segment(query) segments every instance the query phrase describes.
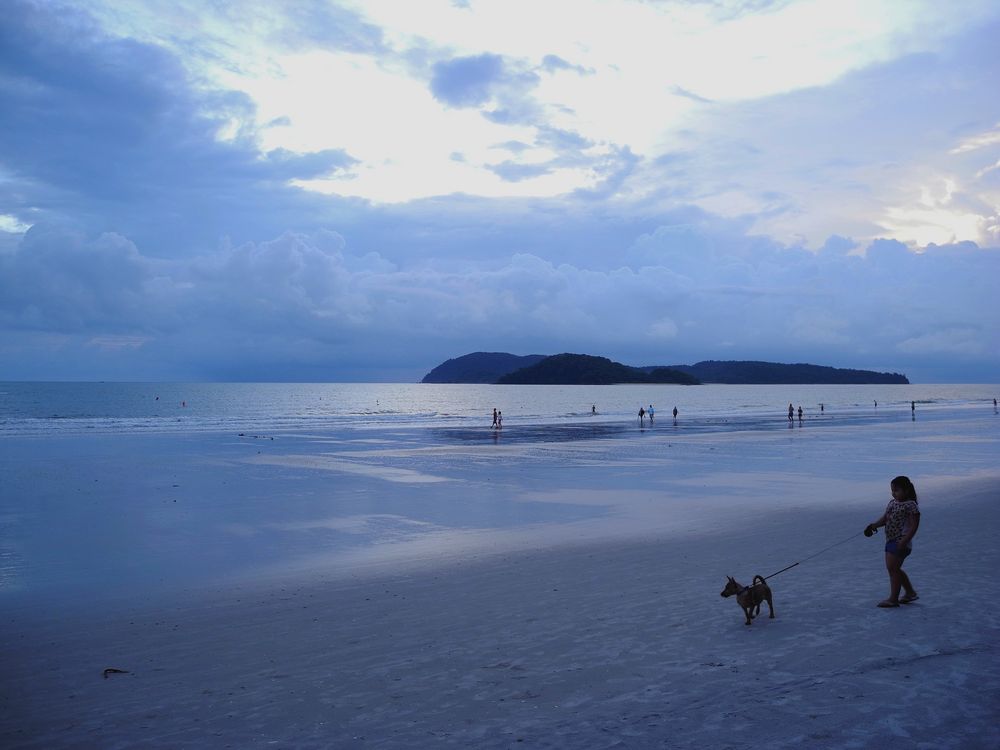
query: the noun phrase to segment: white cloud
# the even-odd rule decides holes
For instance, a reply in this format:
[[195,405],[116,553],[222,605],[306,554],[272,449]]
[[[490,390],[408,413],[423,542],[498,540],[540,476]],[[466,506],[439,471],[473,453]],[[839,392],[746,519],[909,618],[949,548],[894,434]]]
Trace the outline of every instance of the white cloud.
[[1000,145],[1000,123],[991,130],[972,135],[963,139],[959,145],[951,149],[950,153],[955,154],[961,154],[989,147],[990,146]]
[[[994,240],[996,217],[991,211],[1000,211],[1000,205],[990,206],[975,200],[971,207],[964,197],[955,177],[940,177],[929,184],[922,184],[910,187],[901,205],[887,206],[879,222],[891,236],[916,246],[935,244],[943,245],[968,240],[991,244]],[[972,207],[978,208],[982,213],[975,211]]]
[[0,232],[5,232],[15,234],[20,234],[26,232],[31,226],[24,223],[14,216],[6,214],[0,214]]

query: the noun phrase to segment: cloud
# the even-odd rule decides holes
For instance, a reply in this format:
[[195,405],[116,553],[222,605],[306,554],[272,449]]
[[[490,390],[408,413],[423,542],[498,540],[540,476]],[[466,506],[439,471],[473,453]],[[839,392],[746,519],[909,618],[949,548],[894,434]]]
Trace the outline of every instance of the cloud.
[[279,180],[308,179],[328,176],[336,172],[344,170],[359,162],[340,149],[331,149],[305,154],[296,154],[284,149],[274,149],[266,154],[265,160],[267,163],[269,175],[272,179]]
[[[517,252],[478,268],[466,258],[459,267],[400,266],[375,253],[358,253],[338,232],[285,233],[267,241],[220,247],[197,257],[160,260],[148,257],[124,237],[106,234],[91,238],[72,233],[32,229],[12,256],[0,256],[1,351],[26,350],[25,332],[34,332],[33,363],[89,347],[88,368],[109,362],[129,373],[144,373],[166,359],[185,377],[233,376],[238,371],[278,377],[285,373],[345,372],[341,359],[371,360],[366,377],[376,378],[398,360],[414,361],[412,378],[451,355],[486,347],[517,352],[585,351],[637,364],[682,362],[721,356],[802,361],[861,367],[891,361],[923,368],[940,355],[995,360],[1000,347],[1000,313],[992,312],[992,280],[1000,271],[1000,250],[970,246],[930,247],[918,255],[893,242],[874,243],[863,257],[835,251],[813,254],[722,228],[704,219],[706,224],[664,227],[636,239],[633,248],[604,269]],[[984,313],[974,326],[957,323],[970,305]],[[693,247],[699,262],[686,262]]]
[[0,65],[10,73],[0,78],[0,167],[7,178],[0,182],[0,200],[8,213],[24,224],[69,220],[90,232],[112,228],[164,253],[216,244],[220,236],[273,232],[281,225],[316,224],[335,201],[306,197],[288,182],[351,167],[355,160],[336,148],[306,155],[277,150],[262,155],[246,126],[254,112],[249,98],[236,92],[201,90],[189,77],[176,58],[159,47],[106,36],[85,14],[14,1],[5,5],[5,22],[0,25]]
[[[897,56],[846,72],[825,85],[799,88],[762,98],[716,101],[713,105],[693,108],[668,144],[667,159],[646,161],[635,177],[646,182],[675,185],[674,198],[725,216],[752,218],[755,232],[814,247],[831,234],[850,236],[865,242],[888,236],[915,246],[966,239],[993,245],[997,239],[988,229],[997,213],[1000,191],[977,174],[1000,159],[994,131],[1000,115],[1000,104],[984,93],[991,90],[999,61],[992,40],[1000,33],[996,20],[960,31],[945,46]],[[955,188],[948,199],[943,189],[950,179]],[[934,205],[923,205],[927,195],[937,198]]]
[[[282,8],[283,14],[273,14],[274,6],[266,0],[258,0],[249,7],[245,2],[226,8],[227,22],[239,25],[240,21],[248,22],[253,18],[268,17],[275,18],[279,24],[270,34],[271,38],[280,41],[285,48],[300,51],[306,43],[324,49],[336,49],[359,53],[379,53],[387,50],[382,30],[377,26],[367,22],[357,13],[340,5],[320,0],[304,0]],[[201,13],[205,9],[199,2],[196,13]]]
[[977,150],[994,146],[1000,146],[1000,122],[991,129],[983,132],[975,133],[965,138],[956,146],[949,151],[953,154],[961,154]]
[[538,76],[523,63],[512,63],[499,55],[484,53],[479,55],[451,58],[433,64],[430,89],[435,99],[451,107],[460,108],[478,108],[485,119],[499,125],[537,125],[542,117],[542,109],[532,96],[531,91],[539,82]]
[[5,328],[35,330],[54,333],[87,335],[94,330],[105,333],[126,334],[156,326],[148,311],[156,309],[155,292],[148,284],[156,278],[155,262],[143,257],[133,243],[120,235],[109,233],[90,239],[77,232],[34,228],[26,233],[13,254],[0,257],[0,320]]
[[573,71],[581,75],[592,75],[595,70],[579,65],[573,65],[557,55],[550,54],[544,56],[540,68],[547,73],[564,70]]
[[679,86],[675,86],[670,87],[670,91],[677,96],[687,98],[702,104],[711,104],[712,100],[698,95]]
[[516,181],[537,177],[551,172],[551,163],[547,164],[521,164],[510,161],[506,161],[501,163],[489,166],[489,169],[505,180]]
[[433,73],[430,85],[435,98],[451,106],[460,107],[480,106],[492,98],[494,87],[505,80],[504,62],[501,56],[486,53],[481,55],[457,58],[436,63],[433,67]]

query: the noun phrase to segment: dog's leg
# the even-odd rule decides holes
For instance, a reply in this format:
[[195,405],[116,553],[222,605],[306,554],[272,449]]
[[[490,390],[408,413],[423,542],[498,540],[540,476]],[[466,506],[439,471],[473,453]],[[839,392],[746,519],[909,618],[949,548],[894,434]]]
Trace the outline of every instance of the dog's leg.
[[769,618],[773,620],[775,616],[774,613],[772,599],[770,593],[766,598],[767,603],[769,608]]
[[753,607],[743,607],[746,617],[746,625],[751,625],[752,623],[751,621],[753,616],[751,613]]

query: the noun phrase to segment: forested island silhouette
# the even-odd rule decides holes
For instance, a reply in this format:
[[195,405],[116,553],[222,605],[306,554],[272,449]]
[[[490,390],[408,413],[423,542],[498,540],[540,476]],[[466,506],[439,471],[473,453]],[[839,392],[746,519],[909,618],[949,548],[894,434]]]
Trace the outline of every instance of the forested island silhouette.
[[906,375],[801,363],[789,364],[758,361],[729,360],[725,361],[709,360],[690,365],[628,366],[601,356],[567,353],[552,355],[517,355],[499,352],[475,352],[445,361],[425,375],[421,383],[602,385],[636,383],[653,383],[694,385],[706,383],[733,384],[909,384]]

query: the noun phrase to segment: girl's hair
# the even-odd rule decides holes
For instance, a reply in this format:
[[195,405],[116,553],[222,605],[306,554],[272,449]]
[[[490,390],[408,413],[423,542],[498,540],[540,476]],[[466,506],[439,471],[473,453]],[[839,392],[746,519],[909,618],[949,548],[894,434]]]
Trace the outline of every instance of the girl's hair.
[[891,482],[890,486],[894,489],[902,489],[906,496],[907,500],[917,501],[917,494],[914,485],[908,477],[904,476],[896,476]]

